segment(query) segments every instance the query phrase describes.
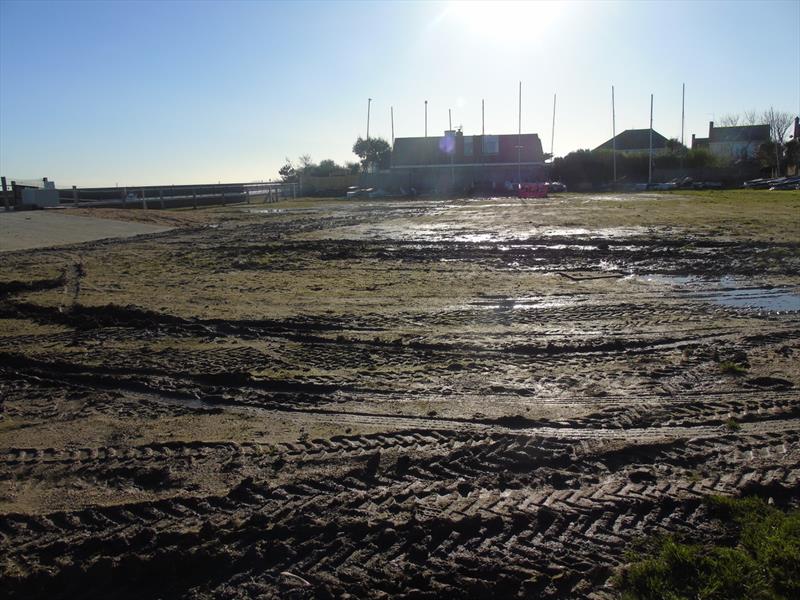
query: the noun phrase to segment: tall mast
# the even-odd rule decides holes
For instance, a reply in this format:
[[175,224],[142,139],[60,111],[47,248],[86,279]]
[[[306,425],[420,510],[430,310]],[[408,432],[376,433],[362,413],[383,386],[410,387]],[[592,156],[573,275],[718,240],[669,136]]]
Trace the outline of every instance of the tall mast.
[[522,89],[522,83],[520,80],[519,85],[519,97],[518,120],[518,142],[517,146],[518,152],[518,181],[521,185],[521,111]]
[[553,113],[552,119],[551,136],[551,160],[553,159],[554,153],[554,132],[555,124],[556,102],[556,95],[554,92]]
[[682,86],[682,114],[681,137],[681,146],[685,146],[684,136],[685,116],[685,82]]
[[653,150],[652,146],[653,132],[653,94],[651,94],[650,111],[650,121],[649,144],[649,150],[648,173],[648,184],[652,183],[652,156]]
[[615,104],[614,87],[612,84],[612,153],[613,175],[613,181],[616,185],[617,176],[616,167],[616,143],[615,120]]

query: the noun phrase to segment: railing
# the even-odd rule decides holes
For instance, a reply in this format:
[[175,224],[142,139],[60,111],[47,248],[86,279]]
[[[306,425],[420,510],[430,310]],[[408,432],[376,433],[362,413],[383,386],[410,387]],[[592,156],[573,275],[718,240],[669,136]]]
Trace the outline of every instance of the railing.
[[159,209],[191,206],[196,209],[200,205],[224,204],[255,201],[276,202],[281,199],[297,197],[297,185],[283,182],[259,182],[240,184],[215,184],[131,187],[115,188],[85,188],[59,189],[61,203],[85,207],[119,207],[126,208]]

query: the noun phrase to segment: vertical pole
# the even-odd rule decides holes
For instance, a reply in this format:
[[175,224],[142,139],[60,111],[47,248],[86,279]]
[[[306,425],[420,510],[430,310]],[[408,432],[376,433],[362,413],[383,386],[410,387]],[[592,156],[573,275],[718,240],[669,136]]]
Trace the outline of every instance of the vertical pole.
[[453,148],[450,154],[451,162],[451,186],[454,192],[455,184],[454,167],[453,167],[455,151],[455,145],[456,141],[455,136],[452,132],[452,126],[451,109],[448,109],[449,130],[450,132],[449,134],[453,143]]
[[427,137],[427,108],[428,102],[426,99],[424,102],[424,137],[428,138]]
[[554,153],[554,130],[555,124],[556,102],[556,94],[554,94],[553,112],[551,132],[551,160],[553,159]]
[[522,184],[521,183],[521,111],[522,89],[522,84],[520,80],[519,85],[519,94],[518,117],[518,142],[517,146],[518,152],[518,183]]
[[369,132],[370,116],[371,98],[368,98],[368,103],[367,120],[366,135],[366,139],[369,140]]
[[197,197],[196,188],[192,188],[193,210],[197,210]]
[[616,162],[616,143],[615,120],[615,104],[614,87],[612,84],[612,153],[613,175],[613,181],[614,187],[616,184],[617,177]]
[[653,151],[652,147],[653,127],[653,94],[651,94],[650,113],[650,121],[649,144],[649,151],[648,174],[648,184],[652,183],[652,153]]
[[391,136],[392,146],[394,143],[395,136],[394,133],[393,110],[393,107],[390,107],[390,111],[391,129]]
[[72,188],[73,202],[73,206],[75,207],[79,207],[78,191],[75,185],[73,185]]
[[10,206],[7,193],[7,186],[6,177],[2,176],[0,179],[0,183],[2,186],[2,190],[4,203],[4,207],[5,211],[10,211]]
[[485,134],[485,102],[482,98],[482,131],[481,135],[484,136]]
[[685,82],[682,86],[682,114],[681,137],[681,146],[685,146],[684,138],[685,116]]

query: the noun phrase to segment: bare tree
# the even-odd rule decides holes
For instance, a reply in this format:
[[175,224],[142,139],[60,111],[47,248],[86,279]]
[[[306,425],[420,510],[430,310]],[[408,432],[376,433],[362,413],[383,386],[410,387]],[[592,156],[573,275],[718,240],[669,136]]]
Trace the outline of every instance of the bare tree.
[[761,117],[756,109],[752,109],[750,110],[746,110],[743,114],[743,124],[748,125],[756,125],[761,123]]
[[792,115],[786,112],[777,110],[771,106],[768,110],[764,111],[762,118],[765,123],[769,125],[770,132],[770,136],[773,142],[775,150],[775,165],[774,174],[780,177],[781,167],[781,148],[786,134],[792,122]]
[[770,107],[768,110],[764,111],[762,118],[763,122],[769,125],[770,129],[770,136],[773,141],[782,144],[786,134],[792,122],[792,117],[790,113],[774,109],[774,107]]
[[731,113],[732,114],[727,114],[720,117],[717,123],[717,126],[724,127],[729,127],[738,125],[740,121],[740,115]]

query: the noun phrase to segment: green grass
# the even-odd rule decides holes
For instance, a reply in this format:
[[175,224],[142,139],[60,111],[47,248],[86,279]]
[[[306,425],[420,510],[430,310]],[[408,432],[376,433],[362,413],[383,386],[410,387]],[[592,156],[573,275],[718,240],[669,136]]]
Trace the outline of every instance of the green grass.
[[742,375],[746,373],[748,368],[743,365],[730,361],[724,361],[718,364],[721,372],[726,374],[737,375]]
[[670,536],[648,541],[649,551],[647,555],[632,555],[633,562],[614,579],[623,600],[784,600],[800,598],[800,511],[784,512],[757,498],[737,499],[716,496],[708,499],[710,511],[730,533],[729,544],[686,544]]
[[730,418],[725,421],[725,426],[729,431],[734,432],[741,430],[741,424],[733,418]]

